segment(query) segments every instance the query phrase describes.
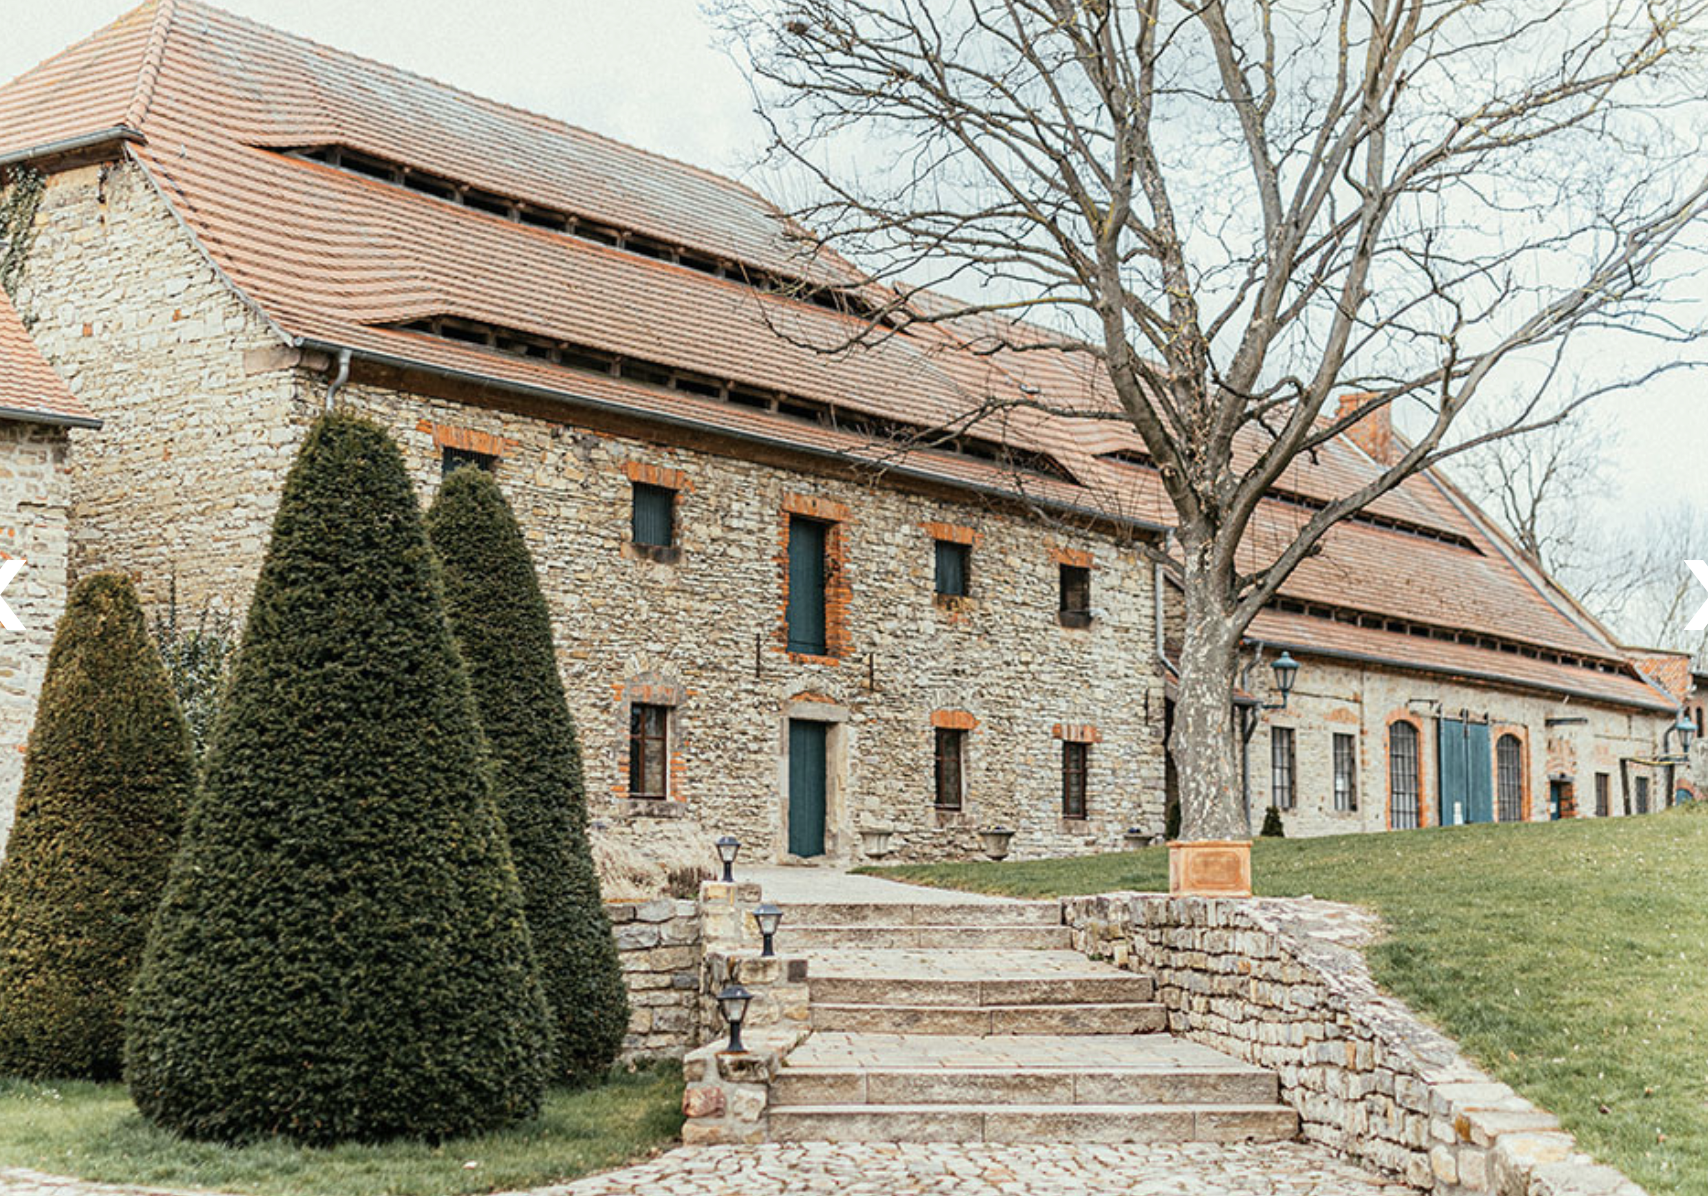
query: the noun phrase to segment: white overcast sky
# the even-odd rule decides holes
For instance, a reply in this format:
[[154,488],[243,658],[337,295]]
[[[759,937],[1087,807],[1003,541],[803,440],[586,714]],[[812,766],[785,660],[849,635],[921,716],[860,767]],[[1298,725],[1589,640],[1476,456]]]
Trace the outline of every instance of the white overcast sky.
[[[430,0],[222,0],[222,6],[278,27],[604,133],[739,178],[756,158],[764,138],[741,74],[719,48],[696,0],[510,0],[502,5]],[[1708,371],[1675,373],[1643,393],[1612,398],[1601,417],[1623,429],[1613,454],[1615,484],[1590,517],[1635,529],[1649,506],[1687,500],[1708,511],[1708,376]],[[129,0],[58,0],[47,4],[10,3],[0,47],[0,80],[13,77],[133,7]]]

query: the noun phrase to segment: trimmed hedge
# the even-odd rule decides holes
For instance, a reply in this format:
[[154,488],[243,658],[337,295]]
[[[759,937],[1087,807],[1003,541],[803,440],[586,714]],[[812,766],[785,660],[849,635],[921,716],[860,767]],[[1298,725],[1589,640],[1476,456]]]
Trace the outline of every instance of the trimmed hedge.
[[556,662],[548,609],[523,535],[496,481],[485,471],[464,466],[447,477],[427,517],[429,535],[442,563],[450,625],[464,658],[495,767],[498,804],[522,886],[528,921],[557,1031],[554,1077],[580,1083],[603,1073],[618,1055],[629,1021],[628,998],[588,839],[584,781],[578,737]]
[[400,454],[379,427],[336,413],[316,423],[286,481],[226,697],[212,734],[201,795],[191,811],[130,1007],[125,1075],[138,1108],[154,1123],[191,1137],[230,1141],[275,1134],[314,1144],[410,1136],[435,1140],[489,1130],[533,1115],[543,1099],[549,1029],[516,876],[493,802],[490,773],[465,673],[445,620],[441,579]]
[[0,1072],[37,1078],[115,1078],[122,1060],[124,1004],[141,960],[148,927],[168,874],[182,818],[194,788],[194,759],[188,732],[129,579],[105,573],[87,579],[74,588],[55,634],[29,745],[15,824],[0,873]]

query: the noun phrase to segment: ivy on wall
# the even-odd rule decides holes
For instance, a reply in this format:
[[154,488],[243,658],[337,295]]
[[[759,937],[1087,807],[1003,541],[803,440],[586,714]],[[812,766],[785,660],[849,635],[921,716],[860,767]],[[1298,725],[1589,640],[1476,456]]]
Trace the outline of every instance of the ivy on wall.
[[23,165],[10,168],[7,188],[0,195],[0,287],[9,296],[15,295],[35,233],[35,220],[45,189],[45,175],[31,167]]

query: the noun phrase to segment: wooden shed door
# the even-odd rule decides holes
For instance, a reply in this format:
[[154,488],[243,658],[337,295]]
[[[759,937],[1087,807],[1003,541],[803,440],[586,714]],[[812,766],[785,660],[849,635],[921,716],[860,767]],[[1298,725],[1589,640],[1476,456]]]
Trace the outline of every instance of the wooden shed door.
[[795,856],[808,857],[823,855],[825,848],[826,798],[826,750],[828,723],[803,720],[789,720],[789,818],[788,849]]
[[1437,722],[1440,789],[1439,812],[1440,824],[1445,826],[1466,823],[1493,821],[1493,778],[1489,724],[1442,718]]

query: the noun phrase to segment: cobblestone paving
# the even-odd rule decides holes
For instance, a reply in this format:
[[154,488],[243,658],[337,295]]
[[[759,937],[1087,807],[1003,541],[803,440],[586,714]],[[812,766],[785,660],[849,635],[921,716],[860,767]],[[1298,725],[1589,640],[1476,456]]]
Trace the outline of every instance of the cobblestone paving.
[[798,1145],[720,1146],[678,1149],[642,1165],[576,1182],[553,1192],[555,1196],[791,1196],[801,1193],[835,1193],[839,1196],[1327,1196],[1415,1196],[1416,1190],[1339,1161],[1315,1148],[1293,1143],[1227,1146],[1203,1144],[1157,1146],[923,1145],[807,1143]]

